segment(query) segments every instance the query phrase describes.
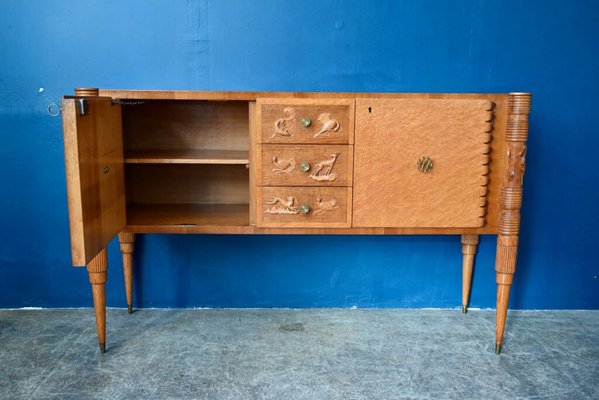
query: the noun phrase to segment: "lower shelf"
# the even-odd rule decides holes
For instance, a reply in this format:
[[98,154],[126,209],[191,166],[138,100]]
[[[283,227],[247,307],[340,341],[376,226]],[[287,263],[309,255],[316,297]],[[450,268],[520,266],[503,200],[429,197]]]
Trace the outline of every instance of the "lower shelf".
[[130,204],[127,208],[127,226],[134,226],[245,226],[249,226],[249,204]]

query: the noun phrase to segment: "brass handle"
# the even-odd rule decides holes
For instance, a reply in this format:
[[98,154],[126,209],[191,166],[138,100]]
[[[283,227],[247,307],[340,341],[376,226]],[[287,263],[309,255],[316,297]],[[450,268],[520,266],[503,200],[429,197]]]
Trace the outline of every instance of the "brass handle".
[[300,211],[302,214],[306,214],[309,213],[310,209],[311,209],[309,205],[307,204],[302,204],[300,207]]
[[109,172],[109,168],[108,166],[104,166],[102,170],[103,173],[106,174]]
[[311,166],[309,162],[302,162],[300,165],[300,169],[304,172],[308,172],[310,170]]
[[307,128],[308,127],[311,125],[311,119],[307,116],[305,116],[301,118],[301,122],[303,126]]
[[430,157],[426,156],[423,156],[418,160],[417,165],[419,171],[423,173],[430,173],[433,168],[433,161]]

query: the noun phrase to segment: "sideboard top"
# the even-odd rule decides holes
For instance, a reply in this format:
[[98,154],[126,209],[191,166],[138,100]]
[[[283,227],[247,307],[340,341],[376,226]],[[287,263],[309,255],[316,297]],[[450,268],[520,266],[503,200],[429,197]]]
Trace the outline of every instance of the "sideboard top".
[[99,96],[110,97],[120,99],[168,100],[205,100],[238,101],[254,101],[258,98],[345,98],[349,97],[356,98],[404,98],[408,97],[419,98],[437,98],[441,99],[456,96],[467,98],[482,98],[487,99],[508,96],[508,93],[379,93],[357,92],[265,92],[249,91],[245,92],[241,91],[197,91],[175,90],[136,90],[114,89],[99,89]]

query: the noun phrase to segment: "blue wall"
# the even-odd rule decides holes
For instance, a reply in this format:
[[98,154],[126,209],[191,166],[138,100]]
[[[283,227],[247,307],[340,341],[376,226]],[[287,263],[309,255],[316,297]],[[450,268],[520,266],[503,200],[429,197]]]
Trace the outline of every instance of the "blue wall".
[[[599,308],[599,262],[597,237],[599,188],[597,105],[599,62],[599,3],[592,1],[389,1],[375,6],[368,2],[316,0],[299,2],[265,1],[62,1],[0,1],[0,307],[45,306],[89,306],[91,298],[85,269],[71,269],[61,119],[48,116],[46,107],[77,86],[152,89],[341,91],[478,92],[532,91],[533,100],[519,264],[511,302],[513,308]],[[137,241],[136,306],[295,307],[455,307],[460,303],[461,248],[458,237],[384,237],[174,236],[147,235]],[[495,299],[494,266],[494,237],[484,237],[481,242],[472,292],[472,306],[493,307]],[[108,305],[124,306],[124,293],[118,243],[109,246]]]

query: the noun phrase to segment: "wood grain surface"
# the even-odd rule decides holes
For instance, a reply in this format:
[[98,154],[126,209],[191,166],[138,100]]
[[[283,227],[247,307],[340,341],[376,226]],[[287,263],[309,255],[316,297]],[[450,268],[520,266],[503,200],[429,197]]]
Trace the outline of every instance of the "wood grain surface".
[[[354,99],[269,99],[261,98],[257,100],[259,127],[259,141],[263,143],[304,144],[353,144],[354,120]],[[322,118],[338,121],[337,130],[331,130],[321,133],[325,122]],[[301,121],[307,116],[311,121],[308,127],[304,126]],[[279,130],[275,127],[280,123]]]
[[71,236],[72,261],[74,266],[85,266],[96,256],[125,225],[125,199],[123,153],[120,106],[111,104],[111,98],[88,98],[88,115],[79,115],[74,99],[64,99],[63,104],[63,124],[70,228]]
[[[455,99],[358,99],[356,105],[356,138],[354,163],[354,227],[482,227],[485,223],[488,186],[490,144],[493,125],[493,103],[487,100]],[[431,173],[422,173],[417,166],[418,160],[425,156],[430,157],[434,164]]]
[[[258,207],[257,222],[258,226],[279,227],[351,227],[351,188],[339,187],[263,187],[258,189]],[[267,212],[278,205],[273,203],[273,198],[279,198],[290,202],[293,208],[298,208],[302,205],[308,205],[311,209],[306,215],[299,212],[292,214],[275,214]],[[319,200],[323,202],[335,201],[335,209],[320,211]]]
[[[260,184],[266,186],[351,186],[353,169],[353,146],[341,145],[269,145],[265,144],[260,146],[261,156],[261,179]],[[301,169],[302,163],[308,163],[310,168],[307,172]]]

